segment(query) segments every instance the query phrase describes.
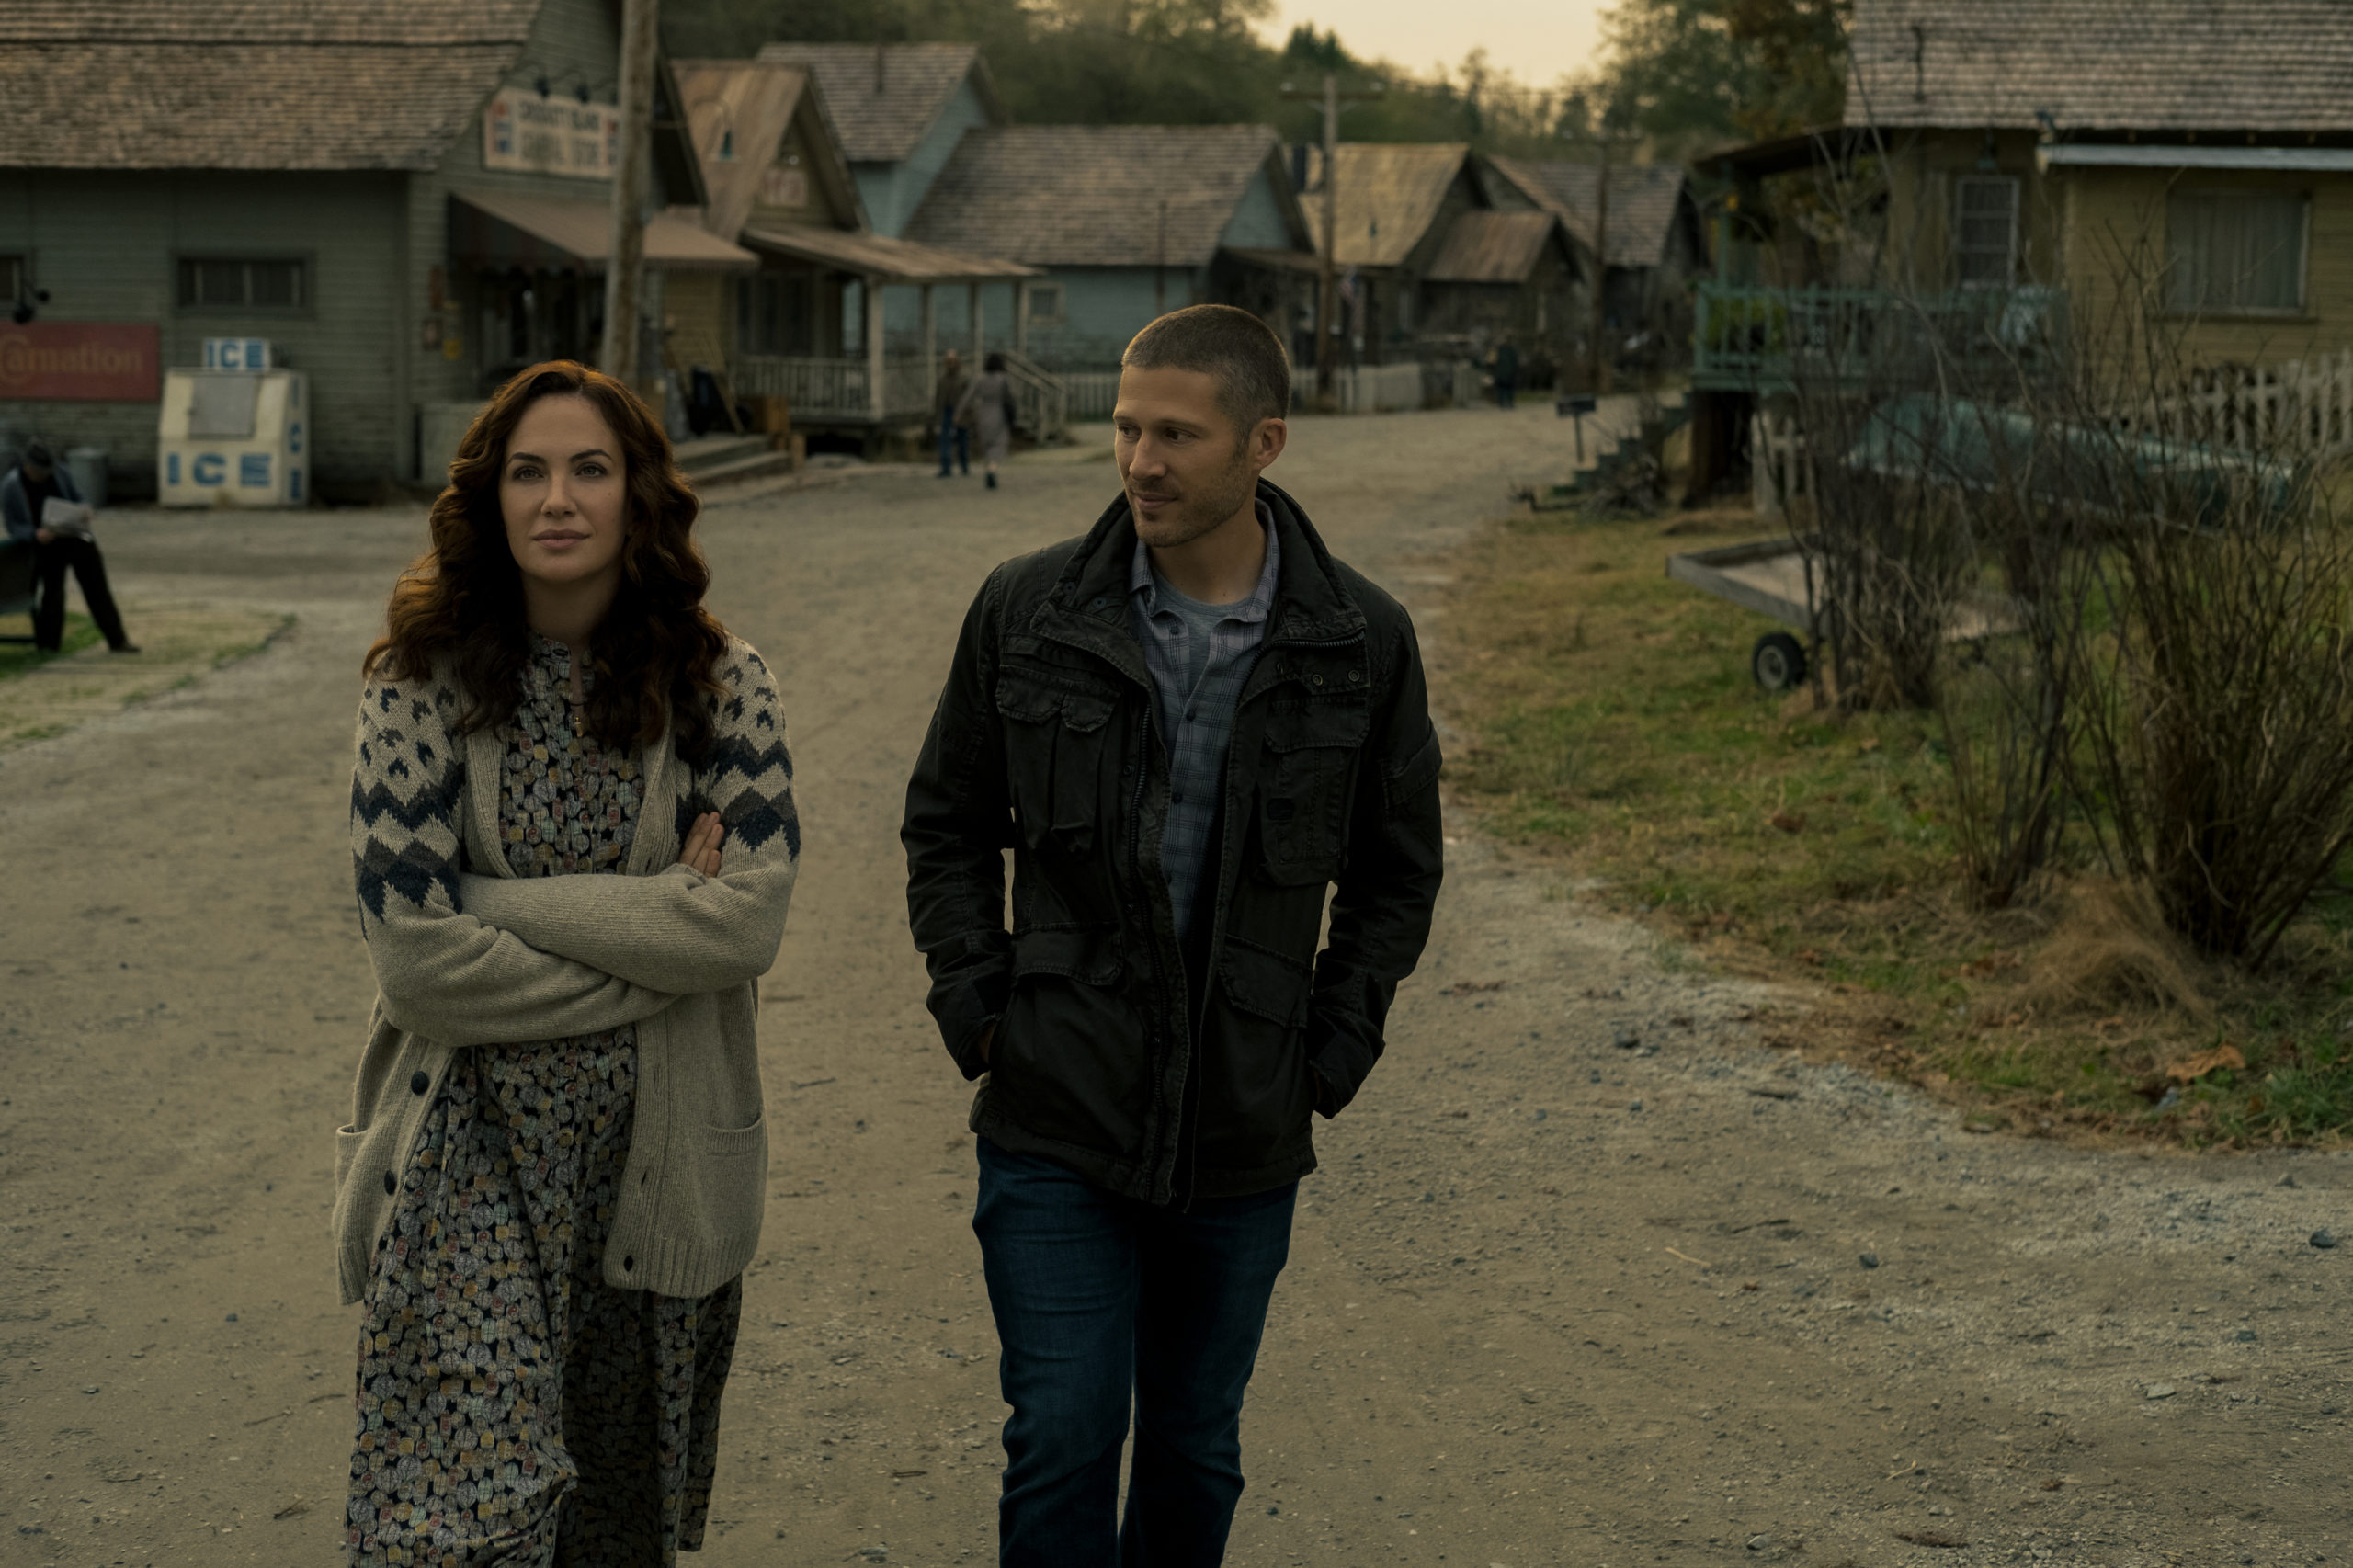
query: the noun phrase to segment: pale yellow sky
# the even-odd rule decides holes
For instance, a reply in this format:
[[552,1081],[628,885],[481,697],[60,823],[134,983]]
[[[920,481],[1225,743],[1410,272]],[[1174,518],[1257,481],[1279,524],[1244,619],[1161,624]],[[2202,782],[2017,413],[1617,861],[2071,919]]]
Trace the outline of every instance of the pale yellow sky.
[[1484,46],[1492,62],[1530,86],[1550,87],[1561,75],[1582,73],[1600,43],[1599,15],[1613,0],[1279,0],[1279,15],[1262,30],[1277,44],[1298,24],[1311,21],[1319,30],[1336,29],[1350,52],[1363,58],[1384,58],[1423,74],[1440,62],[1451,68],[1473,49]]

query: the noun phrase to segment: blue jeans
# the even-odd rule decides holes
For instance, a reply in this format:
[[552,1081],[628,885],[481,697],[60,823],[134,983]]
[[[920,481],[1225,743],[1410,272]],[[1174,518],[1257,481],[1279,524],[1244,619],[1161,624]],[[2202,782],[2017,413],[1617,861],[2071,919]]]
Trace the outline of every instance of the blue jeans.
[[957,468],[969,473],[970,431],[959,425],[951,416],[942,415],[938,421],[938,444],[940,477],[949,475],[952,445]]
[[[1007,1460],[1000,1505],[1000,1563],[1012,1568],[1214,1568],[1222,1560],[1244,1480],[1240,1465],[1240,1415],[1275,1282],[1285,1263],[1298,1184],[1245,1197],[1198,1200],[1189,1214],[1113,1195],[1049,1160],[1006,1152],[984,1138],[978,1141],[980,1180],[974,1223],[1001,1346],[1001,1390],[1013,1413],[1003,1429]],[[1119,1520],[1119,1473],[1132,1409],[1136,1437],[1123,1528]]]

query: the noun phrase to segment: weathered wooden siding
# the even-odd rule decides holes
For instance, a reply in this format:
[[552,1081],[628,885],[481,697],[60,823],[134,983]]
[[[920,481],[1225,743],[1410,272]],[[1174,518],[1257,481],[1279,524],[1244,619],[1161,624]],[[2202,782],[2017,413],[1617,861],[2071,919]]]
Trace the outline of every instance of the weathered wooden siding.
[[1262,167],[1251,179],[1219,240],[1222,246],[1287,250],[1304,243],[1303,236],[1294,236],[1287,221],[1268,173]]
[[[608,202],[609,181],[485,169],[482,160],[483,134],[479,110],[457,137],[438,169],[409,179],[403,265],[407,283],[396,292],[398,369],[391,392],[403,445],[395,472],[404,479],[418,476],[415,408],[420,403],[479,401],[494,390],[483,383],[488,363],[479,302],[449,268],[448,205],[453,189],[503,190],[574,201]],[[585,81],[600,101],[611,102],[618,66],[617,9],[602,0],[546,0],[508,81],[529,83],[544,74],[558,94]],[[654,320],[661,319],[664,278],[657,269],[648,269],[642,309]],[[422,346],[424,321],[438,290],[444,336],[440,349]],[[665,200],[683,199],[683,193],[659,193]]]
[[2035,135],[2012,131],[1993,136],[1992,167],[1986,167],[1988,139],[1984,132],[1936,131],[1905,133],[1896,141],[1888,159],[1890,192],[1886,233],[1894,285],[1933,293],[1952,287],[1957,282],[1953,252],[1953,218],[1960,179],[1983,176],[2010,176],[2020,180],[2017,284],[2056,283],[2063,271],[2061,199],[2051,178],[2037,168]]
[[990,123],[986,112],[968,76],[957,89],[921,141],[902,163],[891,166],[890,206],[884,210],[870,202],[869,220],[876,232],[891,237],[900,236],[966,131]]
[[[2074,168],[2063,170],[2072,315],[2078,331],[2120,351],[2126,336],[2137,337],[2138,318],[2145,312],[2179,331],[2182,355],[2193,365],[2269,364],[2337,351],[2353,344],[2353,176],[2242,171]],[[2300,193],[2310,202],[2304,312],[2297,314],[2183,317],[2165,312],[2160,278],[2166,247],[2166,199],[2170,190],[2189,186],[2265,189]]]
[[[380,480],[393,472],[407,425],[388,396],[395,370],[402,176],[389,174],[287,174],[0,170],[0,251],[29,253],[39,284],[51,290],[47,319],[157,323],[165,366],[196,366],[207,335],[261,335],[280,346],[286,364],[307,372],[312,387],[315,479],[331,489]],[[0,403],[0,426],[66,445],[102,445],[111,453],[111,483],[128,496],[153,493],[156,403]],[[207,253],[218,256],[298,256],[307,260],[308,303],[296,311],[183,311],[177,306],[176,257]]]

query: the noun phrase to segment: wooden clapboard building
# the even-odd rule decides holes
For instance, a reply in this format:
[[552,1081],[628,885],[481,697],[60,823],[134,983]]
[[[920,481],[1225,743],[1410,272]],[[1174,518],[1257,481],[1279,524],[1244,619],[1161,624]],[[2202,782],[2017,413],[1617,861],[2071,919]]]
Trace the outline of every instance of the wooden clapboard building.
[[[0,283],[39,307],[32,324],[0,327],[22,342],[55,330],[110,324],[151,332],[164,365],[194,365],[206,337],[261,337],[310,379],[314,487],[327,495],[375,493],[389,483],[434,482],[482,395],[517,368],[546,357],[592,355],[600,336],[620,49],[614,0],[415,0],[394,8],[352,0],[246,0],[229,10],[159,6],[93,7],[62,0],[16,0],[0,42]],[[118,495],[153,488],[158,407],[151,396],[15,395],[0,375],[0,432],[107,449]],[[657,320],[664,281],[756,267],[756,256],[696,222],[665,213],[647,229],[648,297]],[[659,74],[653,179],[665,203],[702,206],[701,176],[665,66]]]

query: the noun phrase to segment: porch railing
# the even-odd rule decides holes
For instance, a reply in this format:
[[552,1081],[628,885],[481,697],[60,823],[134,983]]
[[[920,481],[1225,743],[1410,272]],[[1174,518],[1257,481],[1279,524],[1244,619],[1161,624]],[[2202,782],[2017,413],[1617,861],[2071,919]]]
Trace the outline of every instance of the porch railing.
[[2035,374],[2058,365],[2066,348],[2066,294],[2048,287],[1957,290],[1934,296],[1862,289],[1786,289],[1702,282],[1696,292],[1693,333],[1693,384],[1700,389],[1785,392],[1799,387],[1861,387],[1905,381],[1937,368]]
[[[871,369],[866,359],[746,355],[738,358],[733,369],[738,396],[776,396],[787,399],[796,418],[870,419],[874,415]],[[881,416],[886,419],[928,416],[931,369],[921,356],[886,358],[883,364]]]

